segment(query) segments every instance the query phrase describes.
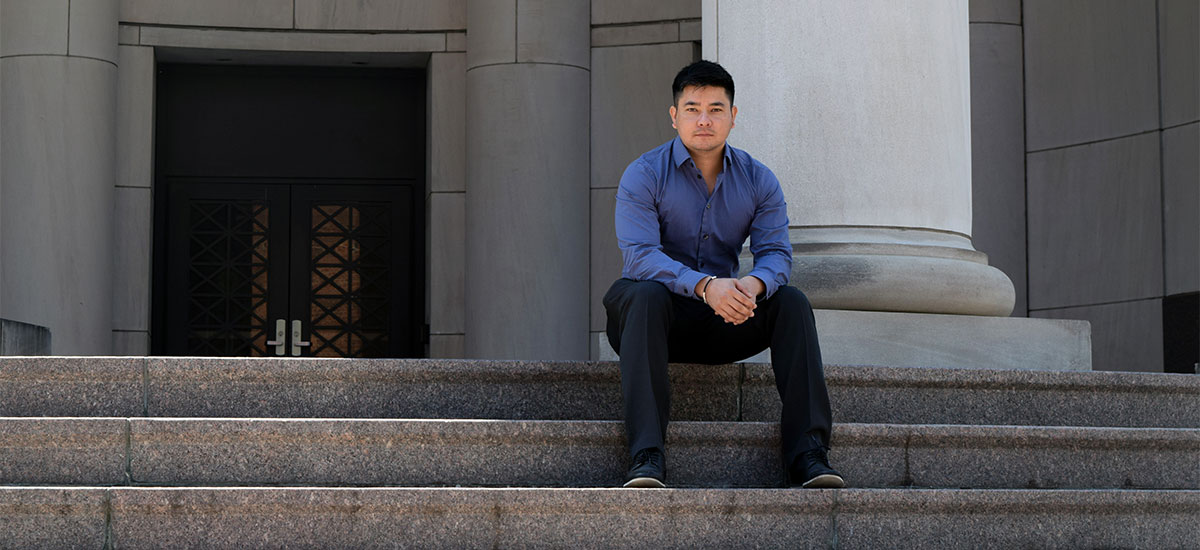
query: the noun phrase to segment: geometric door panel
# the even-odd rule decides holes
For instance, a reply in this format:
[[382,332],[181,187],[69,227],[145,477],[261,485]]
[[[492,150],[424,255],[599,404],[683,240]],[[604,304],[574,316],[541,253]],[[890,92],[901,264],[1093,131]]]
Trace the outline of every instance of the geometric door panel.
[[212,356],[274,356],[274,349],[267,344],[273,337],[271,322],[286,310],[287,282],[288,197],[286,187],[236,183],[170,181],[166,234],[165,353],[172,355]]
[[189,204],[189,242],[187,334],[189,352],[204,355],[267,355],[268,298],[270,245],[267,232],[270,225],[270,207],[263,201],[198,201]]
[[411,297],[414,278],[412,236],[413,205],[411,187],[400,185],[347,185],[331,186],[310,185],[292,187],[293,247],[290,318],[300,320],[304,330],[301,336],[309,344],[306,356],[327,357],[396,357],[418,355],[419,337],[410,314],[414,305]]
[[420,338],[412,323],[412,187],[405,185],[325,185],[244,182],[176,181],[170,181],[167,238],[165,352],[172,355],[235,356],[398,357],[419,355]]
[[387,282],[388,272],[388,213],[385,207],[379,205],[343,204],[315,204],[310,211],[312,221],[310,287],[310,339],[313,356],[342,356],[341,350],[353,356],[363,353],[378,356],[386,355],[389,295]]

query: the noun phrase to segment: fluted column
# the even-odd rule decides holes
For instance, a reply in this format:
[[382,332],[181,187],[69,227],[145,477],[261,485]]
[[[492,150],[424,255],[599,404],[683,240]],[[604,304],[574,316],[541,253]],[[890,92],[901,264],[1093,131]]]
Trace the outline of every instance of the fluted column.
[[590,2],[584,0],[468,0],[466,251],[466,354],[470,357],[524,359],[585,359],[588,355],[588,255]]
[[943,0],[930,2],[783,0],[724,1],[704,0],[704,57],[726,66],[737,84],[738,125],[729,140],[771,166],[781,181],[788,201],[795,260],[792,283],[805,291],[817,308],[1006,316],[1013,310],[1013,283],[972,246],[969,44],[967,0]]
[[0,0],[0,317],[49,327],[53,354],[107,354],[111,348],[113,199],[115,164],[118,0]]

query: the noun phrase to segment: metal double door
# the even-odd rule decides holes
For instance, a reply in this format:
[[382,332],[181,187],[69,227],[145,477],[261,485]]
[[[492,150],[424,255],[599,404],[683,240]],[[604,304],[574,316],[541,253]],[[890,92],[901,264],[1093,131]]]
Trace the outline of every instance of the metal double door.
[[328,182],[316,183],[196,180],[183,178],[169,181],[167,198],[165,352],[170,355],[237,356],[400,357],[419,355],[420,335],[413,322],[413,187],[405,184]]

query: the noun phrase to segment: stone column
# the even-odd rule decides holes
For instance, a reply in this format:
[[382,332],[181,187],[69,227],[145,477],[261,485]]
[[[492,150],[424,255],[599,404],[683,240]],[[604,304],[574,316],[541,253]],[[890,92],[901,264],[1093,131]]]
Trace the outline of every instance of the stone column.
[[750,152],[775,171],[787,196],[795,258],[792,284],[804,290],[817,308],[833,309],[1007,316],[1013,311],[1014,284],[972,246],[969,44],[967,0],[945,0],[933,2],[774,0],[728,2],[704,0],[704,57],[726,66],[737,83],[735,102],[741,111],[729,142]]
[[113,199],[115,164],[118,0],[0,0],[0,284],[0,317],[49,327],[55,354],[107,354],[111,348]]
[[588,355],[588,252],[590,3],[584,0],[468,0],[466,248],[466,353],[467,357],[518,359],[586,359]]

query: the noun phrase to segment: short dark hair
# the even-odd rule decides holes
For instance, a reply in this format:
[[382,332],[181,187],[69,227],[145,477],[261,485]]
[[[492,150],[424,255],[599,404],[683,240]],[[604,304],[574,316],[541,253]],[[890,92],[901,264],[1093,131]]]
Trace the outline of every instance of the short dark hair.
[[677,104],[680,96],[685,88],[689,86],[718,86],[724,88],[732,106],[734,95],[734,82],[732,76],[719,64],[704,59],[693,63],[685,67],[678,72],[672,84],[673,103]]

